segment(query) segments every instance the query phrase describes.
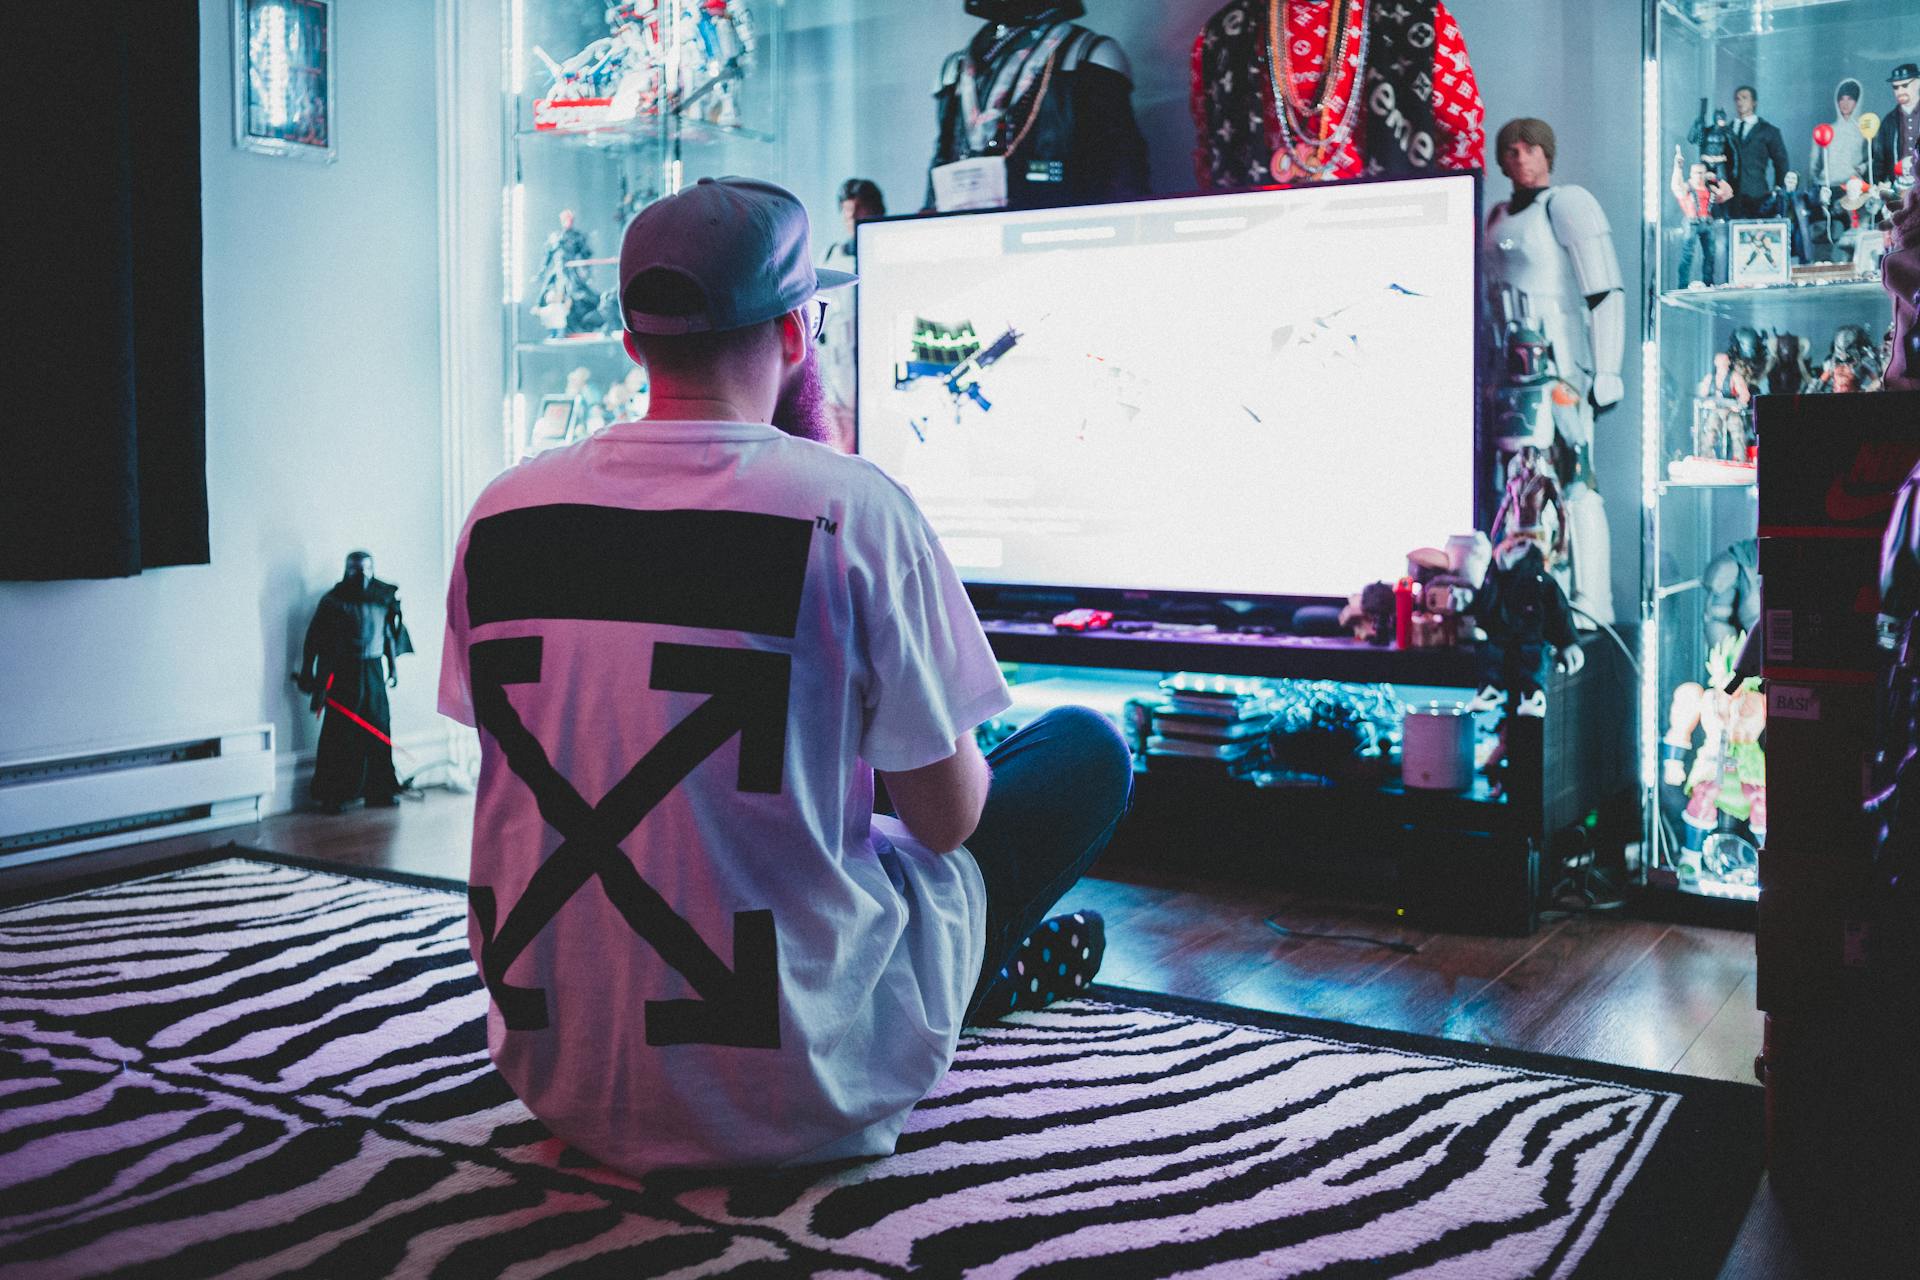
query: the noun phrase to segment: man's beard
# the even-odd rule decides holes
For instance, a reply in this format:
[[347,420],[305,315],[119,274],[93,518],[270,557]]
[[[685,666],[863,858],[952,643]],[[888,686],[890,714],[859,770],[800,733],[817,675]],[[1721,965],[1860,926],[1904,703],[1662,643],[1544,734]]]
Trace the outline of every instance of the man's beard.
[[782,391],[771,418],[772,425],[789,435],[830,445],[835,442],[836,432],[826,401],[825,391],[815,348],[810,343],[805,359],[794,377]]

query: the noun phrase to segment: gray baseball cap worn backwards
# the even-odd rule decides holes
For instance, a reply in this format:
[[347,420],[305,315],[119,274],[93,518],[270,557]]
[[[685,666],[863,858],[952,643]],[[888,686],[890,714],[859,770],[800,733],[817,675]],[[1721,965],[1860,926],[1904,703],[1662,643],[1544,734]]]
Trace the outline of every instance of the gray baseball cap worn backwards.
[[857,275],[815,267],[810,258],[809,220],[799,199],[778,184],[744,177],[701,178],[694,186],[647,206],[631,220],[624,232],[619,267],[623,324],[632,333],[668,335],[737,329],[767,321],[798,308],[818,292],[855,283]]

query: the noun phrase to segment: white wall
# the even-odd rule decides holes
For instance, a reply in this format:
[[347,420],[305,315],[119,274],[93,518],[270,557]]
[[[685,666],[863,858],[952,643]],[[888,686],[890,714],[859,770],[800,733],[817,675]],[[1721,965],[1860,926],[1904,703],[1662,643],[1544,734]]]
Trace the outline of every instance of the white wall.
[[402,659],[393,710],[397,737],[441,732],[433,697],[442,622],[441,449],[433,4],[423,0],[335,0],[337,163],[326,167],[240,152],[232,146],[230,0],[201,0],[202,155],[211,565],[154,570],[126,580],[0,585],[0,758],[272,721],[283,752],[312,749],[316,727],[289,680],[313,603],[340,576],[345,552],[360,545],[375,552],[379,576],[400,584],[418,656]]

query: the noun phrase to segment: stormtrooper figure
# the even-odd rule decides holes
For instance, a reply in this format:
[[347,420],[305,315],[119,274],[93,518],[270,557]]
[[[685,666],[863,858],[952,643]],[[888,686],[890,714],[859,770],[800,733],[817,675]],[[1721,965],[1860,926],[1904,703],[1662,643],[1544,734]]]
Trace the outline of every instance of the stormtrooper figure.
[[1553,568],[1563,579],[1582,625],[1613,622],[1609,534],[1605,508],[1596,488],[1592,457],[1594,413],[1618,402],[1624,393],[1621,371],[1625,342],[1626,297],[1607,219],[1592,194],[1579,186],[1549,186],[1556,142],[1546,122],[1523,117],[1504,124],[1496,138],[1500,168],[1513,183],[1513,197],[1495,206],[1487,222],[1483,258],[1494,332],[1539,331],[1552,353],[1554,378],[1549,394],[1555,439],[1551,453],[1558,469],[1565,524],[1553,542],[1565,555]]

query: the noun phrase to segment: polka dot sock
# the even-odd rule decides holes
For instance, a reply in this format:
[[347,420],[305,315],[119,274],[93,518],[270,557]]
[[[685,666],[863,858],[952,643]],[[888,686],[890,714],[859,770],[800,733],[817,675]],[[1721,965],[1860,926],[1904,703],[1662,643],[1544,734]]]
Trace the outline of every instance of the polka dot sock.
[[1000,971],[982,1002],[981,1012],[995,1016],[1017,1010],[1040,1010],[1056,1000],[1083,994],[1099,970],[1105,947],[1103,916],[1093,911],[1081,911],[1045,919],[1021,944],[1013,959]]

